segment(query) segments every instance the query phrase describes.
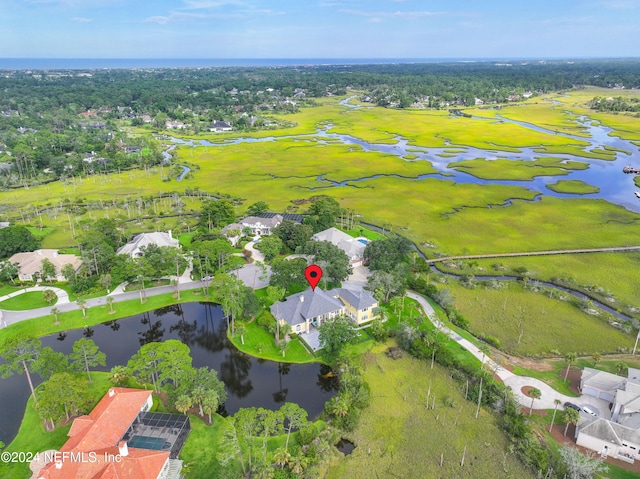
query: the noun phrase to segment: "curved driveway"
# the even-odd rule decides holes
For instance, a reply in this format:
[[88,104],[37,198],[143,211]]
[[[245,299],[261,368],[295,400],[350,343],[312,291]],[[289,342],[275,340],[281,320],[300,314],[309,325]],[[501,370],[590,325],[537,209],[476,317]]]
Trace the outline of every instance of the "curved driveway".
[[563,404],[568,401],[571,402],[590,403],[595,399],[587,396],[575,397],[562,394],[557,392],[549,385],[538,379],[524,376],[519,376],[509,371],[481,352],[475,345],[444,325],[437,319],[434,309],[425,298],[413,292],[408,292],[407,296],[417,301],[436,328],[437,328],[455,341],[471,353],[482,362],[487,364],[491,371],[496,371],[496,373],[505,384],[511,388],[515,397],[520,404],[527,407],[531,406],[531,402],[532,398],[522,393],[521,389],[524,387],[535,387],[541,391],[541,398],[534,401],[534,409],[554,409],[556,399]]

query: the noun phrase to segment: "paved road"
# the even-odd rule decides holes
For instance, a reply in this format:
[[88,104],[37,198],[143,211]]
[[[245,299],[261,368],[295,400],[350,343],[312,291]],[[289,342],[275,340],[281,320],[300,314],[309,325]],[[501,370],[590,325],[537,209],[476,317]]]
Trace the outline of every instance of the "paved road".
[[[45,307],[36,309],[21,311],[12,311],[2,310],[0,316],[2,319],[0,326],[4,327],[24,320],[51,315],[51,307]],[[109,296],[113,298],[115,303],[140,298],[141,291],[132,291],[130,292],[122,292],[116,293],[112,292]],[[146,293],[147,297],[175,292],[174,286],[161,286],[153,288],[147,288]],[[60,301],[54,306],[61,312],[66,312],[80,309],[76,302],[69,302],[67,294],[67,302],[61,303]],[[184,281],[181,277],[180,286],[180,291],[202,288],[201,281]],[[106,304],[106,297],[99,297],[85,300],[88,308],[105,305]]]
[[57,295],[58,299],[56,305],[69,302],[69,297],[67,292],[63,289],[49,286],[34,286],[10,293],[4,296],[0,297],[0,302],[1,302],[7,299],[12,298],[21,294],[29,292],[33,292],[49,290],[53,291]]
[[483,363],[488,365],[491,371],[496,371],[496,375],[507,385],[511,388],[515,397],[520,404],[529,408],[532,399],[521,392],[522,388],[528,386],[538,388],[541,392],[541,398],[535,400],[533,405],[535,409],[554,409],[555,405],[554,400],[559,399],[563,405],[566,401],[581,404],[591,404],[594,398],[586,396],[575,397],[567,396],[556,391],[549,385],[537,379],[529,377],[516,375],[498,364],[480,351],[475,345],[444,325],[438,320],[432,307],[424,297],[412,292],[408,292],[407,295],[419,303],[433,324],[441,331],[453,339],[464,348],[469,351]]
[[568,254],[590,253],[607,252],[614,252],[635,251],[640,250],[640,246],[629,246],[627,247],[618,247],[600,248],[584,249],[562,250],[553,250],[533,252],[524,252],[504,253],[488,254],[470,255],[456,256],[428,259],[425,261],[428,263],[433,263],[454,260],[479,259],[488,258],[514,257],[529,256],[555,255]]

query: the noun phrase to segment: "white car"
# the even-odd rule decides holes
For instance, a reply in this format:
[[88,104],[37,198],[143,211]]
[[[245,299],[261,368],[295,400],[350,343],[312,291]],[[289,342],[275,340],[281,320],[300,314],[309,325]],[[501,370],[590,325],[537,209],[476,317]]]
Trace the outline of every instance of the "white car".
[[585,407],[582,407],[582,411],[593,416],[597,416],[597,413],[592,409],[587,406],[583,406]]

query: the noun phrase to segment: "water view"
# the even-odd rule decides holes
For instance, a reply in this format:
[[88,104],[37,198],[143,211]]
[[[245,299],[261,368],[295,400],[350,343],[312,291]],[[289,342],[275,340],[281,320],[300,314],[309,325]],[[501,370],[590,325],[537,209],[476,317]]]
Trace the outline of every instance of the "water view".
[[[168,307],[80,330],[75,330],[42,338],[43,347],[50,346],[55,350],[67,353],[71,352],[73,343],[84,336],[92,339],[107,356],[107,366],[98,370],[107,371],[116,365],[124,364],[146,342],[179,339],[190,347],[194,367],[208,366],[218,371],[219,377],[225,384],[228,397],[220,412],[224,414],[234,414],[239,408],[252,406],[278,409],[283,402],[295,402],[305,409],[311,418],[317,417],[323,409],[325,402],[334,395],[337,385],[335,380],[321,377],[329,370],[320,364],[300,365],[274,362],[255,358],[238,351],[228,340],[226,334],[227,325],[220,306],[212,303],[187,303]],[[15,437],[21,421],[29,394],[27,380],[23,374],[0,380],[0,440],[8,443]]]

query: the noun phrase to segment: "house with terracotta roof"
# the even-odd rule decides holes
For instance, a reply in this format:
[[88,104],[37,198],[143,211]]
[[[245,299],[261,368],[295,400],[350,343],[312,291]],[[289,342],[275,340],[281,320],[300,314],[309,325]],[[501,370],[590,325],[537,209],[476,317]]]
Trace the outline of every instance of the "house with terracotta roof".
[[152,405],[151,391],[113,387],[89,414],[75,419],[68,434],[69,438],[59,451],[50,455],[51,460],[33,477],[40,479],[179,479],[182,463],[177,457],[190,431],[189,416],[149,412]]
[[56,276],[56,281],[66,281],[66,279],[62,274],[62,268],[68,264],[72,265],[75,271],[78,271],[82,263],[81,257],[71,254],[59,254],[57,249],[40,249],[32,252],[25,252],[17,253],[10,257],[8,261],[18,265],[18,276],[20,281],[32,281],[36,280],[40,277],[42,270],[42,263],[44,259],[48,259],[52,263],[55,268]]

